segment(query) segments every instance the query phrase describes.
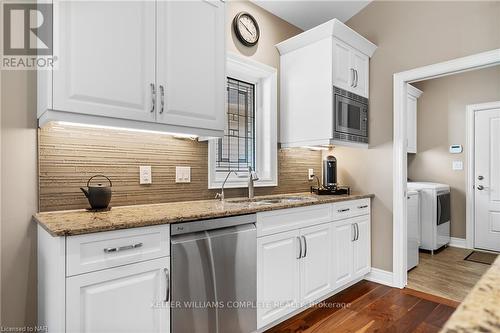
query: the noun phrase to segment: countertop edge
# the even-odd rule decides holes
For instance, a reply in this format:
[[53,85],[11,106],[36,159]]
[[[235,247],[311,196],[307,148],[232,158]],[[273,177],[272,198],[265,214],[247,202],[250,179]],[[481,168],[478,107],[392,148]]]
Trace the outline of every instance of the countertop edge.
[[[101,225],[92,224],[92,220],[98,213],[88,212],[89,216],[89,222],[82,227],[62,228],[55,230],[44,220],[44,216],[67,216],[74,214],[87,213],[85,209],[45,212],[37,213],[32,216],[33,220],[52,236],[55,237],[74,236],[101,232],[151,226],[195,221],[216,218],[236,216],[283,209],[294,208],[325,204],[370,198],[375,198],[374,194],[358,194],[356,193],[348,196],[338,196],[332,197],[318,196],[318,201],[312,201],[296,202],[283,204],[283,203],[266,206],[252,206],[235,208],[234,211],[226,210],[216,212],[210,211],[204,213],[192,214],[188,214],[181,216],[147,219],[146,220],[136,219],[129,222],[109,223]],[[117,210],[134,208],[141,209],[147,209],[160,206],[177,205],[199,203],[208,203],[212,200],[199,200],[193,201],[141,205],[119,206],[114,208]],[[283,196],[298,195],[296,192],[291,194],[273,195],[276,196]],[[274,196],[265,196],[267,199]]]

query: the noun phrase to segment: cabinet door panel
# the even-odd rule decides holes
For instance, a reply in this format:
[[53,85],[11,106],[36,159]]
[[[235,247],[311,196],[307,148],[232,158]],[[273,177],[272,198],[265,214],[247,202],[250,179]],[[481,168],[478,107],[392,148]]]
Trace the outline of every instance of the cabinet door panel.
[[350,91],[352,89],[353,75],[351,64],[350,53],[350,47],[343,43],[334,39],[333,42],[333,85],[340,88]]
[[294,310],[299,300],[299,246],[299,231],[291,231],[264,237],[257,238],[257,302],[260,305],[257,310],[257,324],[259,328],[268,324]]
[[357,227],[357,239],[353,243],[354,270],[354,278],[362,276],[370,272],[371,268],[371,249],[370,220],[370,216],[364,216],[353,220]]
[[368,98],[369,76],[369,57],[353,49],[352,48],[351,55],[351,66],[356,72],[354,86],[352,90],[355,94],[363,96]]
[[352,279],[353,263],[353,247],[354,231],[353,226],[350,220],[334,222],[331,225],[332,229],[333,261],[333,285],[334,289],[339,287],[350,281]]
[[169,267],[169,257],[114,268],[67,278],[66,300],[67,312],[67,332],[85,333],[144,332],[158,333],[169,332],[170,309],[164,301],[167,293],[167,275]]
[[[158,108],[158,121],[167,124],[224,131],[225,99],[226,82],[225,73],[225,16],[224,3],[220,1],[193,0],[195,1],[158,1],[158,83],[159,87]],[[164,104],[162,108],[161,90],[163,86],[164,92]]]
[[57,63],[58,68],[53,71],[53,91],[54,101],[53,109],[100,116],[147,121],[155,121],[155,114],[151,112],[153,101],[150,84],[155,83],[155,3],[151,1],[59,1],[58,28],[60,54]]
[[304,257],[300,261],[300,269],[301,301],[307,303],[315,300],[327,294],[332,288],[331,266],[332,262],[332,253],[331,244],[332,244],[330,223],[307,228],[301,230],[301,236],[304,241],[303,245],[304,249],[303,253]]

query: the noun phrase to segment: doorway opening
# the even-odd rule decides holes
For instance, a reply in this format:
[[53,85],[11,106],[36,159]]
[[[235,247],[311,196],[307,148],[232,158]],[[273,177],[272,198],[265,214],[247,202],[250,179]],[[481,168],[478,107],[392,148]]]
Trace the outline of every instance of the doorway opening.
[[407,196],[408,161],[407,157],[408,121],[408,108],[407,104],[408,84],[429,80],[478,69],[494,66],[500,64],[500,49],[495,50],[411,70],[395,74],[394,79],[394,138],[393,161],[393,207],[394,211],[393,224],[393,286],[402,288],[407,285],[407,217],[408,211]]

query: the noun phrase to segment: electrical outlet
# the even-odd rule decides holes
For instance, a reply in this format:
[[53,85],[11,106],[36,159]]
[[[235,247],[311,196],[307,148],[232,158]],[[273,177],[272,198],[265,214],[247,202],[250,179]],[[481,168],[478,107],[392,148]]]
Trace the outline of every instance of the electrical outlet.
[[452,170],[458,171],[459,170],[463,170],[463,162],[459,160],[454,160],[452,163]]
[[191,169],[189,166],[185,167],[180,166],[176,166],[176,183],[190,183],[191,181]]
[[152,182],[152,171],[151,166],[140,166],[139,168],[139,172],[140,184],[151,184]]
[[314,171],[312,168],[309,168],[308,171],[308,179],[311,180],[313,179]]

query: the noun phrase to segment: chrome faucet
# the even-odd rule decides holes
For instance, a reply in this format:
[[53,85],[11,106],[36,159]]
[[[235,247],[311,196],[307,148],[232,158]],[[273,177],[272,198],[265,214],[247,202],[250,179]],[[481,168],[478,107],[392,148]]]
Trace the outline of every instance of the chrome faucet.
[[231,173],[233,173],[237,176],[236,172],[232,170],[230,170],[227,174],[223,183],[222,182],[221,192],[216,194],[215,198],[221,200],[219,201],[223,201],[225,197],[224,194],[224,188],[225,184],[229,177]]
[[254,197],[254,181],[259,180],[259,179],[256,172],[254,171],[253,170],[251,166],[249,166],[248,169],[248,198],[250,198],[250,199]]

